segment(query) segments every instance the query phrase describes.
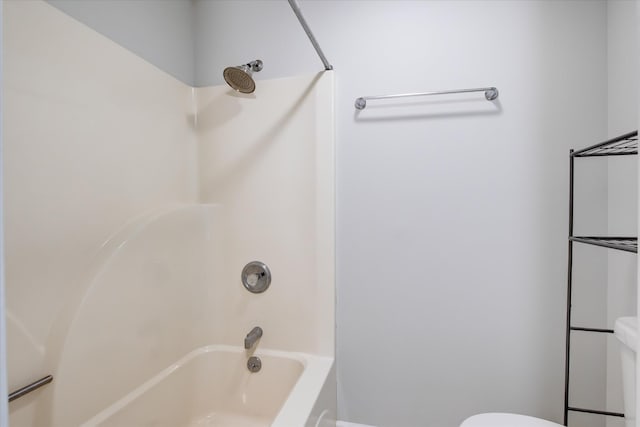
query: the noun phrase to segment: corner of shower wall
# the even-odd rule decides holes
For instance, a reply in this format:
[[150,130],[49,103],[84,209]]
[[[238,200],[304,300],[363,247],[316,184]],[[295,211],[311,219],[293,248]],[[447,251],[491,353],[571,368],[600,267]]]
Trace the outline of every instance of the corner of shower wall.
[[[196,140],[190,117],[191,88],[180,82],[118,45],[42,1],[3,2],[3,62],[4,181],[8,364],[8,388],[14,390],[48,374],[54,374],[54,383],[9,404],[11,424],[18,426],[51,426],[51,406],[59,396],[53,392],[65,382],[65,375],[59,376],[61,366],[68,363],[59,356],[67,353],[69,338],[56,326],[77,320],[74,303],[89,291],[86,279],[102,244],[118,229],[140,215],[177,205],[195,203],[197,195]],[[111,319],[119,316],[118,306],[102,312]],[[105,354],[126,354],[125,348],[105,348]],[[94,371],[110,377],[107,366],[94,366]],[[95,394],[90,387],[81,391],[81,397]],[[127,301],[126,290],[122,288],[121,302]],[[81,408],[82,402],[71,402]]]
[[[168,207],[139,217],[109,239],[95,258],[92,269],[84,281],[87,285],[76,300],[70,299],[65,310],[70,318],[60,319],[52,327],[50,351],[58,355],[55,369],[57,379],[50,386],[51,402],[41,399],[38,425],[49,424],[63,426],[78,425],[121,397],[195,348],[210,344],[217,310],[222,303],[215,294],[221,247],[217,206],[197,204]],[[100,393],[86,392],[94,389],[97,383]]]
[[[226,86],[197,88],[197,132],[199,143],[199,177],[201,202],[220,205],[226,244],[220,292],[226,304],[221,314],[225,329],[218,331],[223,343],[237,346],[252,327],[261,326],[264,331],[261,347],[297,351],[334,357],[335,347],[335,219],[334,116],[333,112],[334,78],[332,71],[312,75],[258,81],[256,92],[248,95],[239,94]],[[251,294],[244,289],[238,279],[245,263],[256,260],[267,263],[273,275],[271,287],[263,294]]]

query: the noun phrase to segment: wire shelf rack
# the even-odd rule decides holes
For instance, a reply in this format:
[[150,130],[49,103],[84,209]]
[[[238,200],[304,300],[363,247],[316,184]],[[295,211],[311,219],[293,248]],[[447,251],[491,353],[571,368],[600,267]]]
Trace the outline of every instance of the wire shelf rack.
[[637,253],[637,238],[633,237],[605,237],[583,236],[573,236],[569,238],[572,241],[609,248],[630,252]]
[[570,374],[571,338],[572,332],[590,332],[611,334],[615,331],[608,328],[599,328],[576,326],[572,324],[572,317],[571,310],[572,306],[573,274],[573,247],[575,242],[585,244],[598,246],[637,254],[637,237],[574,236],[574,166],[576,158],[633,155],[638,155],[638,132],[637,130],[576,151],[571,149],[569,159],[569,226],[567,290],[566,313],[565,383],[564,400],[564,426],[569,426],[569,412],[579,412],[618,417],[625,417],[622,413],[594,409],[574,407],[570,405]]
[[638,131],[634,131],[586,148],[572,152],[571,157],[587,157],[608,156],[631,155],[638,154]]

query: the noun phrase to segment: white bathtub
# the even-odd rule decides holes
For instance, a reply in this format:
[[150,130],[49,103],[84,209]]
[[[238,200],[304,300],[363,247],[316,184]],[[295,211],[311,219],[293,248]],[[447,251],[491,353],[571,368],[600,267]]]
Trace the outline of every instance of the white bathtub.
[[[305,354],[268,350],[257,350],[254,355],[262,359],[262,369],[256,373],[249,372],[246,363],[249,355],[243,348],[220,345],[212,345],[196,349],[84,423],[83,427],[95,426],[106,427],[267,427],[294,427],[335,425],[335,408],[322,408],[316,403],[331,401],[325,397],[320,399],[322,394],[327,394],[325,388],[333,383],[330,376],[333,372],[333,359]],[[99,383],[94,390],[99,393]]]

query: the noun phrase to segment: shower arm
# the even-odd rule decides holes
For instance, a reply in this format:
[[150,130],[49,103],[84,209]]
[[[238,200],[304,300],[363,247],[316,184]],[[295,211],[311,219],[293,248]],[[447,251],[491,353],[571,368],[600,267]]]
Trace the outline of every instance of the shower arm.
[[328,61],[319,45],[306,21],[298,5],[295,0],[288,0],[289,3],[292,9],[299,21],[304,30],[325,67],[325,70],[333,70],[333,67]]

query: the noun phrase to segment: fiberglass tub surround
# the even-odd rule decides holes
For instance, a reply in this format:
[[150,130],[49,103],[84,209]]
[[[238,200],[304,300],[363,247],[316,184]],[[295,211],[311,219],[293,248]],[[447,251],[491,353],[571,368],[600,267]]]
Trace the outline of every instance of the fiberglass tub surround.
[[[10,405],[11,422],[21,426],[77,426],[111,410],[104,422],[140,426],[144,405],[155,405],[186,425],[216,414],[249,421],[241,425],[335,425],[334,292],[333,74],[327,73],[257,82],[254,94],[240,94],[226,86],[191,89],[44,2],[9,2],[4,10],[6,122],[5,154],[16,161],[6,169],[8,299],[13,321],[9,326],[9,379],[9,388],[16,389],[43,373],[52,373],[55,381]],[[266,263],[273,275],[271,286],[262,294],[248,293],[239,277],[244,266],[252,260]],[[265,332],[249,351],[242,348],[245,335],[257,325]],[[170,411],[178,407],[163,403],[166,393],[181,396],[180,413]],[[201,391],[219,396],[205,409],[196,396]],[[247,370],[248,357],[260,357],[263,366],[258,373]],[[42,310],[32,310],[33,292],[41,293]],[[215,381],[206,385],[198,376],[224,378],[224,389]],[[154,381],[154,385],[134,399],[131,394]],[[42,292],[33,286],[48,283]]]

